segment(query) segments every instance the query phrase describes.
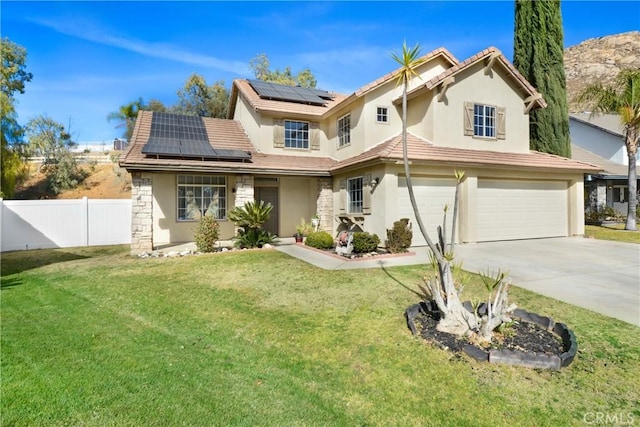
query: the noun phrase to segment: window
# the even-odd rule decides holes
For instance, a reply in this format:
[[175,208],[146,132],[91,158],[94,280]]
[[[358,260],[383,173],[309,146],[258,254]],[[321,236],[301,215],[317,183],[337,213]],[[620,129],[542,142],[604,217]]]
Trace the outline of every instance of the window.
[[198,175],[178,175],[177,196],[177,217],[179,221],[197,221],[204,215],[210,215],[217,219],[226,219],[226,177],[222,176]]
[[474,104],[474,136],[494,138],[496,134],[496,107],[478,104]]
[[615,186],[613,189],[613,202],[616,203],[624,203],[628,201],[628,187],[626,186]]
[[284,122],[285,129],[284,142],[285,147],[290,148],[305,149],[309,149],[309,122],[286,120]]
[[352,178],[347,180],[348,211],[348,213],[363,213],[363,180],[362,176],[357,178]]
[[377,123],[388,123],[389,119],[388,114],[388,108],[386,107],[377,107],[376,120]]
[[464,102],[464,135],[469,136],[491,139],[506,140],[506,111],[505,107],[499,107],[470,102]]
[[350,115],[348,114],[338,119],[337,125],[338,141],[338,147],[342,147],[350,144]]

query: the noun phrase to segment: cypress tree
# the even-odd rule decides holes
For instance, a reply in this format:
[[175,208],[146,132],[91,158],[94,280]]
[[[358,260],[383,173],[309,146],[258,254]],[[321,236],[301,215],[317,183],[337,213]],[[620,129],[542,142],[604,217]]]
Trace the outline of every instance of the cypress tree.
[[570,157],[571,153],[569,134],[569,123],[563,55],[563,30],[559,0],[515,0],[514,65],[519,72],[542,94],[548,106],[544,109],[535,109],[530,112],[530,148],[533,150]]

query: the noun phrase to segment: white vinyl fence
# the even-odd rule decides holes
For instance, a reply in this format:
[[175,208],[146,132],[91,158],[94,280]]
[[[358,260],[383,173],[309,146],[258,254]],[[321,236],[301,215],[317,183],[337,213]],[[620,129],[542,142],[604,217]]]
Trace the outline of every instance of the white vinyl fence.
[[82,199],[64,200],[0,200],[0,251],[27,250],[32,249],[127,244],[131,244],[131,219],[132,201],[127,199],[97,199],[93,200],[83,197]]

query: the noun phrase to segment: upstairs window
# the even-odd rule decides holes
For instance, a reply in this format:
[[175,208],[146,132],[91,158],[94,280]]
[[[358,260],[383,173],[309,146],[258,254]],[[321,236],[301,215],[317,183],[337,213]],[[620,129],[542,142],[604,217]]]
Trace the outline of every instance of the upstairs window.
[[350,114],[348,114],[338,119],[337,125],[338,141],[338,146],[342,147],[350,144],[350,132],[351,128],[350,121]]
[[210,216],[216,219],[226,219],[226,177],[222,176],[198,175],[178,175],[177,192],[177,217],[179,221],[197,221],[205,215]]
[[284,145],[286,148],[309,149],[309,122],[286,120],[284,122]]
[[496,108],[492,106],[478,104],[474,104],[474,136],[494,138],[496,133]]
[[465,102],[464,107],[464,135],[482,138],[493,139],[506,139],[505,108],[489,105],[469,102]]
[[389,122],[388,112],[388,108],[386,107],[377,107],[376,118],[376,122],[379,123],[383,123],[385,124]]

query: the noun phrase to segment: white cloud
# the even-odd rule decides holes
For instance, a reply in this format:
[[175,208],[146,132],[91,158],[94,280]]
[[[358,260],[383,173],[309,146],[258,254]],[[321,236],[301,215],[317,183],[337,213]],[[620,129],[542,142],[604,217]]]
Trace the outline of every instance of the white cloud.
[[160,43],[151,43],[140,40],[112,35],[89,24],[82,25],[75,20],[71,26],[63,22],[55,22],[44,19],[32,19],[31,22],[51,29],[59,33],[100,44],[119,48],[146,56],[174,61],[186,64],[195,65],[220,70],[238,75],[246,75],[250,74],[247,64],[239,61],[229,61],[206,55],[199,54],[170,44]]

